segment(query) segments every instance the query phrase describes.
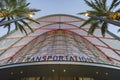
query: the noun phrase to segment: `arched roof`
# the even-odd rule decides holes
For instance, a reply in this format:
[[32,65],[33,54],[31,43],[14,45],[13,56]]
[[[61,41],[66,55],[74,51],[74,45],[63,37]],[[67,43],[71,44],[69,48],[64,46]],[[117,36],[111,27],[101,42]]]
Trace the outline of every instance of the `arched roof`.
[[[45,33],[48,34],[47,32],[49,32],[60,29],[63,30],[68,31],[71,35],[75,34],[74,33],[79,35],[82,39],[85,44],[89,44],[87,45],[92,48],[88,48],[91,49],[90,51],[93,52],[93,55],[99,58],[100,57],[107,60],[109,62],[102,62],[105,64],[109,64],[113,65],[120,66],[120,45],[119,47],[120,41],[113,36],[108,33],[107,32],[105,37],[102,37],[100,29],[98,27],[97,29],[94,33],[93,35],[88,35],[87,31],[90,26],[91,25],[88,25],[84,27],[79,28],[79,26],[85,21],[79,18],[74,16],[61,14],[56,14],[58,15],[51,15],[47,16],[37,19],[38,22],[40,22],[40,25],[37,24],[32,22],[28,24],[34,29],[34,33],[30,32],[30,30],[26,27],[27,32],[28,30],[28,35],[26,35],[20,32],[19,30],[11,32],[12,33],[4,37],[0,41],[0,46],[1,44],[0,51],[0,65],[3,65],[11,63],[16,63],[23,62],[25,61],[25,57],[29,56],[29,54],[33,54],[37,51],[39,50],[40,46],[36,46],[42,38],[43,33],[45,37]],[[89,54],[89,50],[86,47],[85,52]],[[98,59],[97,63],[101,63]],[[71,34],[72,32],[73,34]],[[88,45],[90,44],[90,46]],[[104,57],[101,57],[102,56]]]

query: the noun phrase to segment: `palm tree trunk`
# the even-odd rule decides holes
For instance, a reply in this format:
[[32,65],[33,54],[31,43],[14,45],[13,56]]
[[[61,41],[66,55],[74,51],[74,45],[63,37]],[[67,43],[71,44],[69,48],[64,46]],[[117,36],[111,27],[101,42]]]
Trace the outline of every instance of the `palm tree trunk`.
[[20,17],[22,18],[15,19],[8,21],[1,22],[0,25],[1,26],[12,23],[26,18],[28,17]]
[[100,17],[93,15],[87,15],[90,17],[95,19],[104,21],[104,22],[112,24],[117,26],[120,27],[120,22],[108,19]]

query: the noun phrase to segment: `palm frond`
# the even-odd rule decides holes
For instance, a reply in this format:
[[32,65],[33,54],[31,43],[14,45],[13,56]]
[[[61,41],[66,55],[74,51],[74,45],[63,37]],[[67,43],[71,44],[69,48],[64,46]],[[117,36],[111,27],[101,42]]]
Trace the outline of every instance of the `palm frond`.
[[5,17],[1,19],[0,22],[0,23],[4,21],[5,21],[6,17]]
[[23,26],[24,25],[21,25],[18,21],[17,23],[18,27],[22,33],[26,33],[24,34],[28,35],[27,32]]
[[[26,0],[4,0],[5,4],[5,8],[3,13],[3,11],[1,7],[0,10],[2,10],[2,12],[0,12],[1,16],[2,17],[4,18],[0,19],[0,23],[4,21],[8,21],[13,20],[17,18],[21,18],[26,16],[27,18],[28,13],[31,12],[37,12],[41,10],[35,9],[31,9],[28,7],[30,4],[31,3],[27,3]],[[18,28],[21,32],[26,34],[27,36],[27,30],[25,30],[24,25],[33,32],[33,30],[25,20],[25,18],[21,19],[23,20],[20,19],[19,21],[15,21],[14,23],[15,27],[15,30],[18,30]],[[11,23],[4,25],[4,28],[8,28],[8,34],[11,30],[10,31],[11,27]],[[33,19],[26,18],[26,20],[34,22],[38,24],[41,24]],[[6,11],[8,13],[5,14]]]
[[40,23],[35,20],[31,18],[25,18],[28,20],[36,23],[40,25]]
[[84,0],[87,5],[94,9],[96,9],[96,7],[93,2],[89,2],[88,0]]
[[98,0],[100,5],[103,5],[102,0]]
[[103,22],[105,23],[102,24],[101,31],[103,38],[105,35],[106,30],[107,32],[107,26],[108,28],[107,23]]
[[120,30],[119,28],[117,32],[120,32]]
[[26,0],[18,0],[17,4],[18,2],[18,6],[22,6],[26,4]]
[[91,6],[90,7],[97,10],[97,11],[101,11],[101,8],[97,7],[100,5],[95,4],[92,0],[91,2],[87,1],[87,4],[88,2]]
[[119,1],[113,6],[116,7],[120,5],[120,1]]
[[[8,29],[7,33],[8,35],[11,29],[10,26],[10,22],[9,24],[3,25],[5,26],[3,27]],[[8,17],[7,19],[9,22],[10,18],[10,17]]]
[[100,8],[101,6],[100,2],[97,0],[95,0],[96,5]]
[[0,2],[0,10],[4,10],[5,8],[5,1],[3,0],[1,1]]
[[[93,33],[96,28],[97,25],[98,27],[98,24],[101,29],[101,33],[104,38],[105,34],[105,31],[106,33],[108,28],[107,27],[107,23],[106,23],[102,20],[97,20],[93,19],[89,20],[91,17],[92,19],[92,15],[99,17],[100,15],[101,18],[105,18],[117,20],[120,20],[120,12],[119,14],[120,10],[120,9],[119,9],[115,11],[113,10],[120,5],[120,0],[112,0],[111,4],[109,5],[111,6],[107,5],[107,0],[84,0],[87,5],[92,8],[92,9],[93,10],[85,11],[90,13],[89,16],[90,18],[87,20],[81,25],[82,27],[89,23],[91,24],[91,26],[88,31],[88,34],[93,34]],[[82,12],[80,13],[78,14],[84,14],[86,13],[84,12]]]
[[9,34],[10,30],[11,30],[10,25],[11,24],[7,24],[7,28],[8,28],[7,34]]
[[12,7],[14,10],[17,6],[17,1],[15,0],[13,0],[12,5]]
[[104,10],[107,10],[107,8],[106,4],[107,0],[102,0]]
[[120,12],[120,9],[119,9],[114,12]]
[[104,13],[100,13],[99,11],[95,11],[94,9],[94,11],[92,10],[87,12],[89,12],[89,13],[93,15],[104,16]]
[[90,18],[89,19],[85,21],[82,25],[79,26],[82,27],[90,23],[90,22],[94,19]]
[[27,35],[28,35],[26,30],[25,30],[24,26],[19,23],[19,21],[15,21],[14,25],[15,23],[15,30],[18,30],[18,28],[21,32],[26,34]]
[[[17,23],[17,21],[14,22],[15,26],[15,30],[18,30],[18,26],[19,27]],[[21,32],[22,32],[22,31],[21,30]]]
[[84,12],[77,13],[78,15],[81,14],[79,15],[84,14],[88,11]]
[[8,8],[10,12],[13,8],[15,6],[17,6],[17,4],[12,5],[14,4],[11,3],[11,0],[5,0],[6,5],[5,5],[7,10]]
[[113,0],[108,10],[111,11],[113,8],[118,6],[119,1],[117,0]]
[[42,11],[40,9],[29,9],[29,12],[35,12]]
[[89,34],[93,35],[94,30],[95,32],[96,27],[98,27],[98,23],[92,23],[88,31],[88,35]]
[[25,8],[29,5],[31,4],[29,3],[22,5],[19,7],[17,8]]
[[29,28],[32,32],[34,32],[32,28],[28,25],[28,23],[23,20],[20,20],[23,24]]

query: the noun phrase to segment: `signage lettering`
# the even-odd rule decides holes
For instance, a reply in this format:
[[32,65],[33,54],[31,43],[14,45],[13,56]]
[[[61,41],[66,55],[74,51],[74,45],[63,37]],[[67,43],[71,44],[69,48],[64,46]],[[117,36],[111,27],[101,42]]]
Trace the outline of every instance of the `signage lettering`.
[[27,62],[31,62],[42,61],[74,61],[78,62],[76,61],[85,62],[93,62],[92,58],[81,56],[35,56],[33,57],[29,58],[31,57],[27,58]]

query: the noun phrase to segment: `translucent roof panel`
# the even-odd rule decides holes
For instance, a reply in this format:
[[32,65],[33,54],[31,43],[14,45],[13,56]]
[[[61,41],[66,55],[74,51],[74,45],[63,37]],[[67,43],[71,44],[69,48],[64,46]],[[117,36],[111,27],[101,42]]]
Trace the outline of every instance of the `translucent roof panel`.
[[95,31],[93,35],[88,35],[87,32],[90,26],[91,25],[86,25],[85,27],[79,28],[79,27],[84,21],[81,19],[77,17],[68,15],[60,14],[57,15],[51,15],[40,18],[35,21],[41,22],[40,23],[40,25],[36,24],[33,22],[29,23],[32,28],[33,28],[34,32],[35,33],[30,32],[30,30],[26,28],[27,32],[28,30],[28,35],[22,34],[19,30],[11,32],[11,34],[6,36],[2,39],[0,41],[1,48],[0,49],[0,65],[2,65],[14,63],[28,62],[28,57],[40,56],[44,56],[46,55],[51,56],[49,55],[54,55],[71,56],[69,55],[76,56],[84,56],[91,59],[94,63],[110,64],[113,65],[120,66],[120,45],[119,47],[120,42],[115,36],[108,33],[107,32],[105,37],[102,37],[101,33],[99,28]]

